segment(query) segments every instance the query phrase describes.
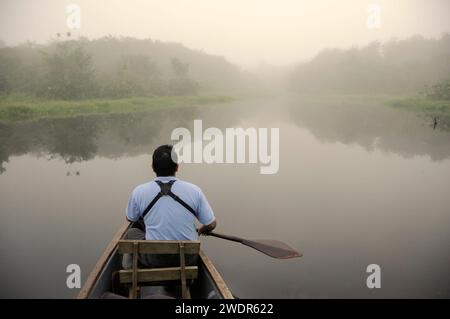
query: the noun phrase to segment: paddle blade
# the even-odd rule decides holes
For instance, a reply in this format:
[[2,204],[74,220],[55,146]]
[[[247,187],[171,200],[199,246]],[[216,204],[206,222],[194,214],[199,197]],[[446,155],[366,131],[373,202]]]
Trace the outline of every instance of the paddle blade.
[[271,257],[279,259],[287,259],[299,257],[303,255],[286,244],[282,242],[275,240],[243,240],[242,244],[253,248]]

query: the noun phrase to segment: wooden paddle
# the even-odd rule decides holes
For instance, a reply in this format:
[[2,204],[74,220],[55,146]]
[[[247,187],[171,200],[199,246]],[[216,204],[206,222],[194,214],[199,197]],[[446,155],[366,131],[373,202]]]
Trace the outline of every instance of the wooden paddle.
[[279,259],[287,259],[299,257],[303,255],[286,244],[282,242],[275,240],[249,240],[233,236],[226,235],[215,232],[207,232],[202,235],[208,236],[212,236],[240,243],[247,246],[257,250],[271,257]]

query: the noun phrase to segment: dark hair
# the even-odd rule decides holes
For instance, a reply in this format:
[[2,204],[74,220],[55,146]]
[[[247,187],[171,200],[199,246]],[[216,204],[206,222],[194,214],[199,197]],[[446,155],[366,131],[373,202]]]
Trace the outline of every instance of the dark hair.
[[177,170],[178,164],[172,160],[172,155],[173,145],[161,145],[153,151],[152,161],[153,161],[152,165],[153,169],[157,176],[170,176],[174,175]]

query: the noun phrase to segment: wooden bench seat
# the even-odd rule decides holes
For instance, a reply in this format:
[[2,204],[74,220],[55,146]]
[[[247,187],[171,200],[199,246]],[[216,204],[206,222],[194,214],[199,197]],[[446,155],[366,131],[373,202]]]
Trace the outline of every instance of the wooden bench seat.
[[[132,269],[126,270],[120,270],[119,277],[121,283],[132,283],[129,294],[130,298],[137,298],[137,293],[139,284],[146,283],[146,284],[157,283],[167,281],[181,281],[182,298],[190,298],[189,288],[187,284],[187,280],[195,280],[198,276],[198,266],[186,266],[186,254],[193,255],[198,255],[200,250],[200,241],[161,241],[139,240],[119,240],[118,245],[119,253],[124,254],[133,254],[133,264]],[[139,254],[179,254],[180,258],[180,267],[151,268],[139,268],[138,258]]]

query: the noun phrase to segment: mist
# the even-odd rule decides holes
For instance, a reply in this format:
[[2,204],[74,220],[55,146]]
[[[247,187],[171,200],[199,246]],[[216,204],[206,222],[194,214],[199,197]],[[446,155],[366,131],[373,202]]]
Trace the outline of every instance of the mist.
[[[270,64],[281,65],[299,62],[311,58],[324,48],[347,48],[353,45],[365,45],[373,41],[387,41],[393,38],[405,38],[418,34],[428,37],[435,38],[450,30],[450,23],[447,14],[450,10],[450,3],[444,0],[354,1],[349,0],[339,1],[304,1],[288,0],[281,3],[269,0],[229,1],[217,1],[195,0],[189,2],[178,0],[158,1],[132,0],[128,1],[112,0],[87,1],[45,0],[38,1],[16,0],[3,0],[0,5],[0,38],[8,45],[15,45],[28,41],[45,43],[59,32],[71,31],[75,37],[99,38],[107,35],[135,37],[141,39],[149,38],[157,40],[182,43],[190,48],[201,50],[211,54],[224,56],[232,63],[245,67],[254,67],[262,62]],[[81,24],[79,29],[69,30],[66,23],[67,18],[66,7],[72,3],[78,4],[81,10]],[[378,4],[381,10],[381,24],[379,28],[368,28],[367,23],[369,13],[368,8],[371,3]]]
[[[239,0],[95,0],[0,0],[0,232],[1,236],[0,297],[37,298],[73,298],[79,291],[66,286],[66,265],[79,264],[84,281],[113,236],[125,219],[124,208],[136,186],[153,180],[152,151],[164,144],[176,144],[173,132],[189,132],[201,152],[204,140],[211,158],[181,162],[175,176],[201,187],[218,221],[219,232],[249,238],[265,238],[281,241],[303,253],[303,258],[273,260],[250,248],[206,236],[200,237],[202,249],[218,267],[226,285],[239,298],[449,298],[450,227],[448,186],[450,171],[450,0],[311,1]],[[375,264],[383,270],[383,289],[368,287],[366,279],[368,266]],[[89,277],[99,279],[98,289],[105,288],[113,276],[97,265],[102,272]],[[211,135],[223,137],[222,132],[243,132],[240,139],[213,140]],[[119,255],[106,253],[114,259],[107,270],[120,270]],[[237,147],[236,160],[225,160]],[[260,138],[267,131],[272,138]],[[261,170],[272,167],[268,175]]]

